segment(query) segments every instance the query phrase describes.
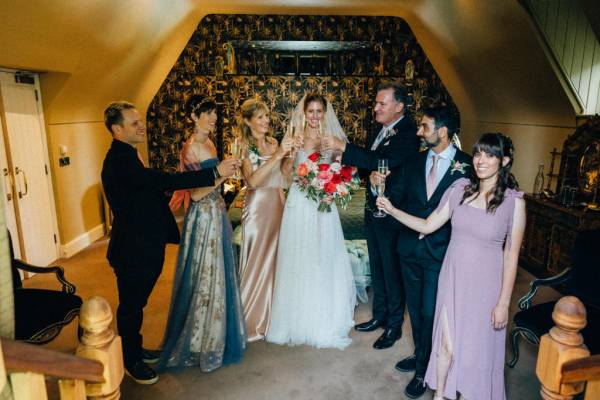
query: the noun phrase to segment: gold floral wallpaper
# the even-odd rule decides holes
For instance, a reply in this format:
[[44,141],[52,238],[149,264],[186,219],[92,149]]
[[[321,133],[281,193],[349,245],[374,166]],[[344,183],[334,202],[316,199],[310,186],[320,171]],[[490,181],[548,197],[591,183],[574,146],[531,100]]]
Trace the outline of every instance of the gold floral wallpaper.
[[[199,24],[185,48],[151,103],[147,114],[150,164],[154,167],[172,171],[177,168],[179,149],[191,127],[191,122],[182,109],[190,95],[197,94],[214,97],[219,105],[219,120],[215,140],[220,152],[229,144],[234,130],[239,106],[246,98],[257,97],[265,101],[271,110],[271,124],[277,137],[281,137],[293,108],[306,91],[316,91],[326,95],[333,105],[342,125],[353,142],[363,144],[372,123],[372,110],[376,86],[382,80],[398,80],[404,83],[410,93],[409,110],[415,119],[422,104],[447,104],[458,112],[451,98],[404,20],[394,17],[261,15],[207,15]],[[244,44],[265,41],[341,41],[360,44],[359,48],[353,48],[329,52],[297,52],[257,49]],[[308,74],[298,69],[292,71],[283,64],[285,56],[305,59],[316,73]]]

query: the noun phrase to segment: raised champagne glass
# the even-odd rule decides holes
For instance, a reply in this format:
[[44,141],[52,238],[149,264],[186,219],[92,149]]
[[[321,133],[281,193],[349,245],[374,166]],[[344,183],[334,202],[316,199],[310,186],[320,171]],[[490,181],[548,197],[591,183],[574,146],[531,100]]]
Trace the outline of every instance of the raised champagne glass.
[[[328,135],[325,130],[324,128],[321,120],[319,120],[318,127],[318,134],[320,139],[322,139]],[[324,158],[327,160],[331,161],[331,157],[330,157],[332,153],[330,150],[322,150],[321,152]]]
[[[242,160],[242,145],[240,139],[236,137],[231,144],[231,153],[232,157]],[[239,168],[237,168],[233,176],[232,175],[232,179],[238,180],[242,178]]]
[[[385,178],[388,172],[388,159],[378,159],[378,171],[383,177],[380,178],[374,188],[376,193],[378,197],[382,196],[383,198],[385,191]],[[386,214],[383,210],[378,208],[378,210],[372,214],[377,218],[382,218],[386,216]]]

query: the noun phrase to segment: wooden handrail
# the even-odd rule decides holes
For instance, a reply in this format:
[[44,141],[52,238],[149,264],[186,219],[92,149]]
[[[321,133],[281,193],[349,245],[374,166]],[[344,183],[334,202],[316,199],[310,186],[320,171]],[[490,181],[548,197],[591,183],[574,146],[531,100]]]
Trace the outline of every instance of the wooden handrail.
[[4,338],[0,339],[4,357],[5,366],[8,372],[33,372],[60,379],[70,379],[83,380],[92,383],[102,383],[105,381],[103,376],[104,368],[100,362],[83,358],[68,354],[50,350],[37,346]]
[[566,362],[561,368],[562,376],[562,382],[569,383],[600,380],[600,354],[577,359]]

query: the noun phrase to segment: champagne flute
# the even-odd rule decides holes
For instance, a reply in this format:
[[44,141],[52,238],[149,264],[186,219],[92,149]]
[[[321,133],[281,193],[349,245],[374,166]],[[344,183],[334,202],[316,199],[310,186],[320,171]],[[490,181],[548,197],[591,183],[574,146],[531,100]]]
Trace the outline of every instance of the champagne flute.
[[[318,135],[321,140],[326,136],[330,136],[326,134],[322,124],[321,120],[319,120],[318,125]],[[321,152],[325,159],[329,160],[332,153],[332,151],[330,150],[322,150]]]
[[[239,138],[235,137],[232,143],[231,144],[231,153],[232,157],[242,160],[242,146]],[[236,171],[232,177],[232,179],[237,180],[242,179],[239,168],[237,168]]]
[[[295,139],[296,133],[295,127],[291,118],[290,119],[290,124],[288,127],[288,133],[290,134],[290,138],[293,140]],[[290,150],[286,156],[286,157],[290,158],[293,156],[294,150],[293,148],[291,151]]]
[[[388,172],[388,159],[378,159],[378,172],[384,177],[380,177],[374,189],[378,197],[383,197],[385,192],[385,178]],[[377,218],[382,218],[386,216],[386,213],[382,209],[378,208],[378,210],[372,215]]]

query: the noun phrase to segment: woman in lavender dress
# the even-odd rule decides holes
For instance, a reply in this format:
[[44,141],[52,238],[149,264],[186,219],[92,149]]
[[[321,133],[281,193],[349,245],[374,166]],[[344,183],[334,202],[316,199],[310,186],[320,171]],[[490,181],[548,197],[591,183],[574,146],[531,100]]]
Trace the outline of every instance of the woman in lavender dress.
[[438,208],[426,220],[414,217],[395,208],[383,197],[377,198],[378,205],[395,218],[410,228],[425,234],[432,233],[451,218],[452,235],[439,278],[431,356],[425,378],[426,384],[435,391],[434,400],[462,398],[468,400],[505,400],[504,373],[504,362],[506,327],[508,320],[508,309],[517,269],[517,262],[525,225],[525,206],[515,178],[510,172],[514,151],[511,139],[499,133],[485,133],[473,147],[473,161],[476,177],[471,180],[465,178],[457,180],[445,193]]

